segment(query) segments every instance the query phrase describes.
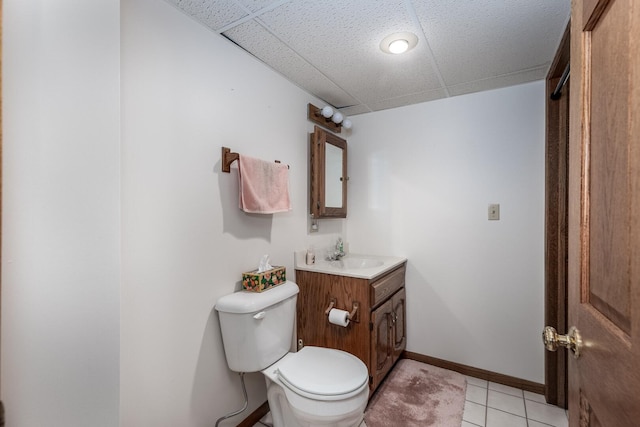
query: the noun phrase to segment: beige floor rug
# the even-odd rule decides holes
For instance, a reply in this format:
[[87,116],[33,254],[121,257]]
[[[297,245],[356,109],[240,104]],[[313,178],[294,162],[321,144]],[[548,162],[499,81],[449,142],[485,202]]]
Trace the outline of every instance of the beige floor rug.
[[463,375],[458,373],[408,359],[401,359],[378,388],[376,392],[370,401],[365,413],[365,420],[367,427],[379,427],[396,426],[411,427],[415,426],[456,427],[461,426],[464,407],[466,388],[466,381]]

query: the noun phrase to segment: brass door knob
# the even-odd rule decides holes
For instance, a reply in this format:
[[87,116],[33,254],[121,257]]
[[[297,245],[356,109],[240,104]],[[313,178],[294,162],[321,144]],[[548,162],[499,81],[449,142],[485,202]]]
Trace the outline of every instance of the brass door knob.
[[544,329],[542,334],[543,342],[547,350],[552,351],[556,351],[559,345],[560,346],[567,348],[572,351],[574,358],[579,358],[583,343],[581,335],[578,329],[574,325],[569,329],[569,333],[565,335],[559,335],[554,327],[546,326]]

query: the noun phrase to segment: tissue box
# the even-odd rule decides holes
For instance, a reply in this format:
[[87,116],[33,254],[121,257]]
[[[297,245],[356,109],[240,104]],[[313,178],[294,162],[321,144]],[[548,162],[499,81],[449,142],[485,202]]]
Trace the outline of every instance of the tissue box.
[[269,289],[272,287],[285,282],[286,280],[286,270],[284,266],[273,266],[273,269],[259,273],[255,270],[248,272],[242,274],[242,285],[245,290],[253,292],[261,292]]

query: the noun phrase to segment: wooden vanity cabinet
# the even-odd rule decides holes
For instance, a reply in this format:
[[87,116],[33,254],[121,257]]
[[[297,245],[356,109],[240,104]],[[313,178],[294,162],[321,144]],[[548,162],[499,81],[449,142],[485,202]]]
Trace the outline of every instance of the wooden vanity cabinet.
[[[297,336],[299,344],[334,348],[346,351],[360,358],[368,366],[370,390],[372,394],[398,359],[406,346],[406,327],[405,323],[406,305],[405,280],[406,262],[393,270],[373,279],[365,279],[300,270],[296,270],[296,281],[300,289],[297,305]],[[329,323],[328,317],[325,313],[332,299],[336,300],[335,308],[351,311],[354,303],[359,305],[356,317],[346,328]]]

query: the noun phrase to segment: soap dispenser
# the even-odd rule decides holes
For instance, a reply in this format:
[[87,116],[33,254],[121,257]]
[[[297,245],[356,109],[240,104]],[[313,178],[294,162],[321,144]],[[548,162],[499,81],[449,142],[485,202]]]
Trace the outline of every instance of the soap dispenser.
[[311,265],[315,264],[315,252],[312,246],[307,249],[306,258],[306,263],[307,265]]

